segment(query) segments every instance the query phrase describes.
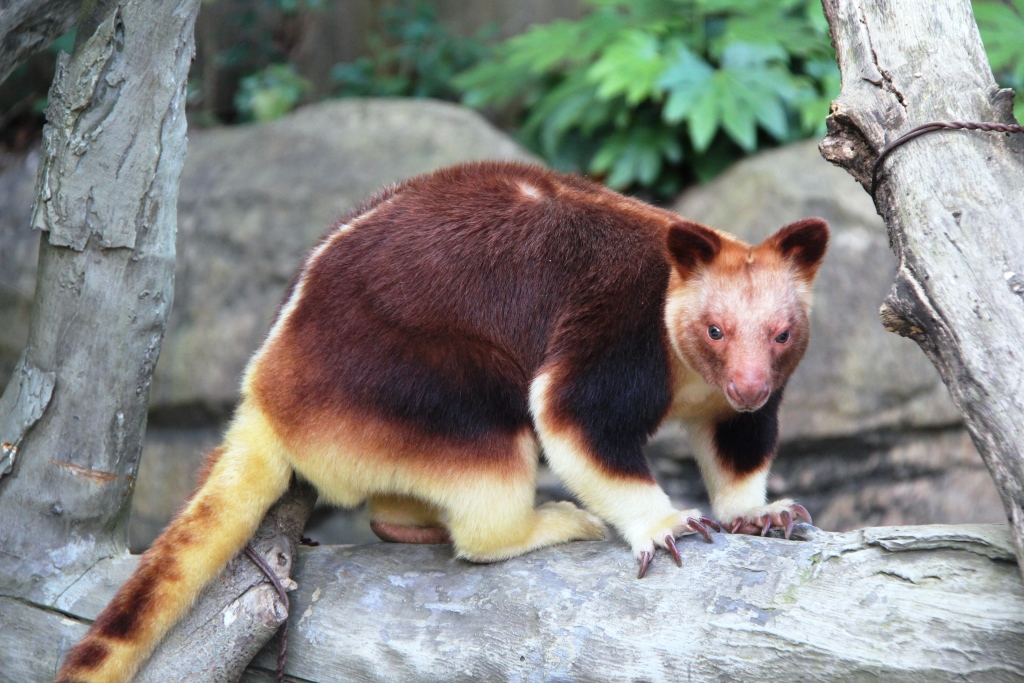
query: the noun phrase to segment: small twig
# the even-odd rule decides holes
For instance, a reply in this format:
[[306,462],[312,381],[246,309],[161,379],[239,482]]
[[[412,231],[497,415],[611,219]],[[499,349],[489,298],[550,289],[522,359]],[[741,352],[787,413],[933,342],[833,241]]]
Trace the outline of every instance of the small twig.
[[245,553],[263,572],[274,586],[284,605],[286,616],[280,630],[281,637],[276,674],[276,683],[284,683],[284,671],[287,654],[288,612],[290,608],[290,602],[285,588],[276,573],[259,553],[255,551],[251,545],[246,545]]
[[919,136],[935,131],[944,129],[957,130],[963,129],[1010,133],[1024,133],[1024,126],[1013,124],[1006,124],[987,122],[937,121],[917,126],[892,142],[884,146],[872,166],[872,183],[871,192],[874,196],[877,179],[877,174],[885,158],[894,150],[905,143]]

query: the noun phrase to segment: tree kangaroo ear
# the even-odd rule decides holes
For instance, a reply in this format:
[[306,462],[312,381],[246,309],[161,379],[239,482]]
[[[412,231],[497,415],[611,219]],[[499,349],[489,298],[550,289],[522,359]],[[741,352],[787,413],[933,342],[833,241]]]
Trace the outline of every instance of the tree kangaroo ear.
[[698,268],[713,261],[721,249],[722,244],[721,239],[715,231],[700,224],[684,220],[681,220],[670,226],[667,237],[667,247],[675,268],[685,280],[694,275]]
[[827,250],[829,235],[829,230],[825,220],[818,218],[807,218],[787,225],[764,241],[779,252],[781,256],[795,266],[799,277],[809,282],[814,279]]

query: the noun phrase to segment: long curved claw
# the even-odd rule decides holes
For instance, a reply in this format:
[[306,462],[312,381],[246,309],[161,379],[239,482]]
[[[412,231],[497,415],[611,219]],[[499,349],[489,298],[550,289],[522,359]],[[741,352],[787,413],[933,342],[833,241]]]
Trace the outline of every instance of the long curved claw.
[[780,514],[781,521],[785,527],[785,539],[789,540],[790,539],[794,524],[794,520],[792,514],[787,510],[783,510]]
[[811,516],[805,507],[798,503],[793,503],[792,507],[796,515],[805,519],[808,524],[813,524]]
[[770,515],[765,515],[764,520],[762,524],[760,535],[762,536],[766,536],[772,525],[772,520]]
[[707,542],[711,543],[712,541],[710,534],[707,529],[701,521],[695,518],[689,517],[691,518],[687,518],[687,524],[703,537]]
[[730,533],[735,534],[737,533],[743,524],[743,518],[737,520],[731,528]]
[[664,542],[667,548],[670,552],[678,568],[682,566],[682,562],[680,554],[674,538],[671,534],[665,536]]
[[642,551],[640,557],[640,566],[637,578],[642,579],[646,573],[653,557],[653,553],[649,551]]
[[717,532],[722,532],[722,528],[718,521],[711,518],[705,516],[701,516],[700,521],[706,525],[711,527]]

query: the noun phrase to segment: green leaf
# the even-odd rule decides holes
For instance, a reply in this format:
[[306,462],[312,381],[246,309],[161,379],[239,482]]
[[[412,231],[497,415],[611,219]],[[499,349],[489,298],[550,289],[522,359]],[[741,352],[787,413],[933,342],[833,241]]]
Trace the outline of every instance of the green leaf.
[[753,103],[744,91],[744,86],[727,71],[722,71],[720,75],[718,92],[722,126],[733,140],[743,149],[748,152],[752,152],[757,148],[756,119]]
[[786,50],[777,44],[769,43],[731,42],[722,50],[721,63],[723,68],[729,68],[738,70],[747,69],[762,69],[773,63],[787,63],[788,57]]
[[545,95],[535,104],[523,127],[527,134],[538,134],[542,150],[545,155],[556,155],[564,134],[573,129],[586,130],[594,125],[595,114],[597,125],[606,120],[607,105],[597,101],[593,85],[586,81],[581,72],[577,72]]
[[758,123],[763,128],[778,141],[785,141],[790,137],[788,116],[786,108],[781,100],[776,98],[767,98],[756,103],[754,113]]
[[1019,80],[1024,80],[1024,7],[1020,7],[1024,2],[1017,0],[1017,8],[1011,7],[1001,2],[976,0],[973,5],[975,17],[993,72],[1006,71]]
[[675,124],[687,118],[700,93],[707,87],[714,71],[704,60],[685,47],[680,46],[675,60],[663,73],[656,84],[669,94],[661,115],[666,123]]
[[576,51],[586,27],[584,23],[559,20],[536,28],[512,38],[505,45],[505,58],[509,67],[526,69],[535,73],[542,73],[552,70],[563,61],[572,63],[580,60],[582,56]]
[[235,97],[236,106],[244,118],[251,119],[262,122],[279,118],[296,106],[310,88],[310,83],[297,74],[291,65],[283,64],[272,64],[261,71],[242,79],[239,90]]
[[637,183],[646,186],[654,185],[661,173],[665,161],[678,162],[682,156],[682,148],[671,129],[663,128],[643,128],[634,126],[625,130],[609,135],[594,156],[589,167],[589,172],[599,174],[608,173],[604,183],[615,189],[623,189]]
[[630,30],[621,35],[618,41],[608,47],[587,72],[588,78],[597,85],[597,95],[603,99],[609,99],[619,96],[624,96],[628,104],[636,104],[654,94],[656,81],[664,69],[664,62],[661,54],[659,41],[654,35],[640,30]]
[[788,55],[803,56],[819,52],[828,45],[828,37],[816,31],[810,23],[802,18],[795,17],[782,7],[776,6],[759,13],[752,13],[731,18],[722,37],[723,43],[730,45],[737,43],[773,48],[781,52],[783,59],[788,59]]
[[710,81],[709,86],[697,99],[690,112],[689,119],[689,133],[693,147],[698,153],[706,150],[717,132],[721,116],[719,104],[721,100],[720,91],[721,72],[716,72]]

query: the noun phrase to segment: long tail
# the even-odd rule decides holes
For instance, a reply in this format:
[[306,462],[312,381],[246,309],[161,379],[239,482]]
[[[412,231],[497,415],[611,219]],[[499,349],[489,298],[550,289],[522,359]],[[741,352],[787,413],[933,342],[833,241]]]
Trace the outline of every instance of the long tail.
[[141,559],[138,567],[97,619],[85,637],[71,650],[56,678],[56,683],[124,683],[129,682],[160,640],[191,606],[200,592],[248,542],[270,506],[284,493],[293,474],[282,444],[254,405],[243,402],[222,446],[208,456],[205,481]]

